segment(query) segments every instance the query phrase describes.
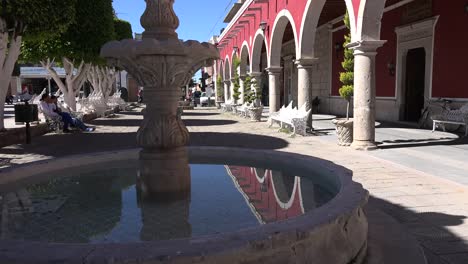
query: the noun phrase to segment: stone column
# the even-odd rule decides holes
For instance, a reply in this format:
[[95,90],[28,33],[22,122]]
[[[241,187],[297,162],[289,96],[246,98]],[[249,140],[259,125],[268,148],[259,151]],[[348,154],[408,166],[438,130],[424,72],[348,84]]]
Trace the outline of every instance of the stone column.
[[[312,69],[314,65],[319,61],[315,58],[313,59],[302,59],[296,60],[296,63],[298,71],[298,106],[299,108],[306,104],[307,111],[312,108],[312,100],[311,96],[312,92]],[[311,112],[308,123],[308,127],[313,128],[312,112]]]
[[268,67],[267,70],[269,74],[269,101],[270,105],[269,107],[270,113],[277,112],[280,108],[280,76],[282,69],[281,67]]
[[355,59],[354,70],[354,133],[352,147],[359,150],[370,150],[378,148],[375,143],[375,102],[376,98],[375,75],[375,58],[377,54],[377,49],[383,45],[386,41],[360,41],[349,44],[348,47],[354,50]]
[[224,98],[226,103],[230,98],[229,95],[230,85],[230,81],[226,80],[224,82]]

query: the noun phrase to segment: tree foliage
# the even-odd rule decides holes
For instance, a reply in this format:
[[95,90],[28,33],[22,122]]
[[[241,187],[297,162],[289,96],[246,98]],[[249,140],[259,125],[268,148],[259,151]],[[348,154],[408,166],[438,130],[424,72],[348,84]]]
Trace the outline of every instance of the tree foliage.
[[[101,47],[106,43],[116,38],[116,33],[114,29],[114,14],[112,4],[112,0],[75,0],[74,7],[75,16],[65,33],[55,34],[46,39],[36,40],[36,39],[25,41],[22,48],[22,61],[36,62],[49,57],[66,57],[75,60],[82,60],[89,62],[100,64],[104,63],[103,59],[99,57]],[[47,21],[48,17],[47,15],[42,19]],[[49,0],[49,2],[62,2]]]
[[221,75],[218,75],[216,82],[217,86],[217,98],[218,100],[222,100],[223,97],[224,99],[224,92],[223,81]]
[[238,71],[238,69],[240,65],[240,59],[236,57],[236,58],[233,59],[233,66],[232,66],[234,71],[233,86],[233,92],[232,99],[233,97],[235,104],[239,100],[241,95],[240,88],[240,77]]
[[129,39],[133,38],[133,33],[131,25],[128,21],[123,20],[116,18],[114,18],[114,22],[115,38],[117,40]]
[[[343,85],[339,90],[339,95],[343,98],[348,102],[347,111],[347,118],[349,118],[349,108],[350,102],[354,92],[354,56],[353,51],[347,47],[351,42],[351,33],[348,33],[345,37],[345,41],[343,45],[344,49],[344,60],[342,63],[343,70],[345,71],[340,73],[340,80]],[[347,12],[344,19],[344,22],[349,31],[350,25],[349,15]]]
[[17,34],[23,35],[24,39],[30,40],[47,39],[53,36],[58,35],[66,31],[70,25],[75,19],[75,7],[78,0],[62,0],[58,1],[48,0],[2,0],[0,3],[0,16],[5,19],[8,24],[8,28],[16,28],[21,25],[25,25],[24,32],[16,31]]

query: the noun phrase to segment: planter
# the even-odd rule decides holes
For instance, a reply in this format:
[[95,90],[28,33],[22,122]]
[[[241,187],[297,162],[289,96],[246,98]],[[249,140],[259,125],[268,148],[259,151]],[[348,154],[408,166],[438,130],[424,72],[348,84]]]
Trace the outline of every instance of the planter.
[[352,144],[353,140],[353,120],[351,119],[348,120],[343,118],[344,119],[334,119],[332,122],[335,124],[336,128],[336,132],[338,139],[338,145],[343,146],[349,146]]
[[257,122],[261,121],[261,119],[263,111],[263,107],[256,107],[254,108],[248,108],[247,110],[251,120],[253,121],[257,121]]

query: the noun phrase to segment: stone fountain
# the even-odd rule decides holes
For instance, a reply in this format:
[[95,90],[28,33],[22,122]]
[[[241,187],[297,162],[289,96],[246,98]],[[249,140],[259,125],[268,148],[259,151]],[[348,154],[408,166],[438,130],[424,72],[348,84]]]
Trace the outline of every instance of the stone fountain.
[[219,58],[219,53],[215,45],[188,40],[184,42],[178,39],[177,29],[179,25],[179,20],[173,9],[174,0],[146,0],[146,9],[141,18],[141,24],[145,29],[142,40],[126,40],[109,42],[101,49],[101,56],[106,58],[109,64],[125,69],[144,89],[147,107],[144,115],[144,119],[137,135],[138,145],[143,149],[140,153],[140,165],[139,187],[143,196],[174,197],[185,196],[190,193],[190,170],[188,160],[187,147],[189,139],[189,133],[184,124],[177,116],[178,101],[180,97],[180,88],[186,85],[197,70]]

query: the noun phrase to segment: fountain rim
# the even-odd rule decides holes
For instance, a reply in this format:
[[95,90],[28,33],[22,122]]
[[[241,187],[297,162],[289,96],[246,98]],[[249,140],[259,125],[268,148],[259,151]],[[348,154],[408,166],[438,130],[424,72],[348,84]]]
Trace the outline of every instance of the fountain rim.
[[[89,251],[96,257],[114,258],[116,254],[127,259],[141,258],[141,250],[145,251],[144,256],[157,256],[188,257],[199,256],[199,252],[206,254],[217,254],[221,250],[226,250],[245,247],[246,243],[250,244],[254,241],[269,240],[277,236],[291,235],[318,229],[334,222],[344,215],[352,215],[355,210],[361,210],[367,202],[369,194],[362,185],[352,180],[352,173],[345,168],[332,162],[314,157],[279,151],[224,147],[212,147],[188,146],[190,161],[196,153],[198,159],[216,156],[245,158],[246,155],[255,155],[260,158],[267,159],[279,160],[286,165],[294,166],[300,164],[305,169],[313,169],[317,166],[328,169],[336,175],[341,185],[338,192],[334,198],[322,206],[299,217],[255,227],[247,228],[233,232],[171,240],[145,242],[96,244],[82,243],[56,243],[10,240],[0,240],[0,256],[7,252],[8,256],[21,256],[26,252],[37,252],[38,256],[31,257],[32,264],[39,256],[48,257],[55,257],[58,249],[64,252]],[[63,157],[56,159],[38,161],[27,164],[16,165],[0,171],[0,185],[13,183],[39,174],[84,166],[89,166],[101,163],[123,160],[137,160],[141,148],[124,150],[101,152]]]

